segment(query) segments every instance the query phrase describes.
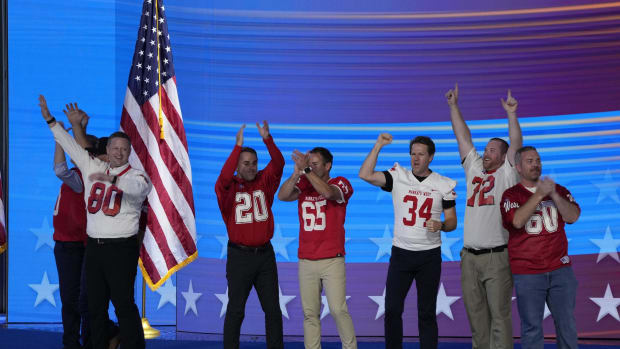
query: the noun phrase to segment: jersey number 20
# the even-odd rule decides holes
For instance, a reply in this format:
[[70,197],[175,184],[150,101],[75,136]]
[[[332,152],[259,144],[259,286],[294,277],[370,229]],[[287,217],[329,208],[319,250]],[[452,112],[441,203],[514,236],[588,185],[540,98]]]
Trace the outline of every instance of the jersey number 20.
[[243,224],[268,220],[268,211],[264,192],[261,190],[257,190],[250,194],[246,192],[236,192],[235,201],[237,204],[235,207],[235,220],[236,224]]

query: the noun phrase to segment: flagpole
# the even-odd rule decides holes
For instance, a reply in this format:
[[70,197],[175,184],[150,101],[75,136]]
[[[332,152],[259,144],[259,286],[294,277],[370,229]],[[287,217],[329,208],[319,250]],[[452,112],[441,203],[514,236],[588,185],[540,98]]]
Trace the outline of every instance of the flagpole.
[[156,338],[160,336],[160,331],[150,326],[148,319],[146,317],[146,301],[145,303],[146,295],[146,281],[143,275],[142,290],[142,318],[141,318],[144,334],[145,339],[151,339]]

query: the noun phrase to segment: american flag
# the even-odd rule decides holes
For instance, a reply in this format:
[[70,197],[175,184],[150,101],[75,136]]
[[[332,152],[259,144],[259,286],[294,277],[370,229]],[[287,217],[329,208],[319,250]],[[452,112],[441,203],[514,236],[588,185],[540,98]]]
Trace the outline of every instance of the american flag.
[[2,188],[2,183],[1,172],[0,174],[0,254],[4,252],[6,250],[7,244],[7,239],[5,219],[4,210],[3,198],[2,193],[3,193]]
[[131,167],[142,169],[151,177],[153,189],[148,196],[148,210],[146,231],[140,254],[140,263],[145,279],[152,290],[157,289],[175,272],[197,258],[195,216],[192,187],[192,176],[185,133],[177,91],[176,82],[164,5],[162,0],[144,0],[139,29],[121,119],[121,129],[131,137],[133,150],[130,159]]

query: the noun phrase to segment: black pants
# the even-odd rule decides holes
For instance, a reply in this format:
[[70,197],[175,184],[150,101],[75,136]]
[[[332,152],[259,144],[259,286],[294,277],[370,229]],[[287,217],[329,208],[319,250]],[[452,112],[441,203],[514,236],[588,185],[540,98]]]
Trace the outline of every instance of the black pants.
[[235,349],[239,348],[240,329],[244,318],[246,302],[253,285],[256,290],[262,308],[265,314],[266,339],[268,348],[283,348],[283,324],[279,301],[278,277],[274,251],[270,243],[265,250],[255,252],[240,250],[229,245],[226,269],[226,275],[228,283],[228,296],[229,300],[224,323],[224,349]]
[[402,348],[403,332],[402,314],[404,310],[405,299],[414,279],[416,280],[419,335],[420,341],[420,348],[424,349],[431,348],[437,348],[438,342],[438,330],[436,318],[436,304],[441,272],[441,247],[423,251],[410,251],[393,246],[389,266],[386,284],[385,311],[384,324],[386,348]]
[[120,337],[123,349],[136,348],[140,349],[145,348],[144,334],[138,309],[135,303],[134,292],[134,285],[137,272],[137,263],[139,254],[138,237],[134,237],[117,241],[105,241],[101,243],[94,239],[88,238],[86,257],[86,274],[88,294],[88,304],[91,326],[91,336],[94,349],[108,348],[108,306],[110,299],[114,306],[120,329]]
[[63,344],[64,348],[80,348],[80,327],[82,330],[82,335],[85,336],[87,332],[88,323],[81,318],[85,315],[85,291],[81,286],[82,274],[85,249],[83,242],[69,242],[55,241],[54,253],[59,279],[59,288],[62,305],[61,309],[63,328]]

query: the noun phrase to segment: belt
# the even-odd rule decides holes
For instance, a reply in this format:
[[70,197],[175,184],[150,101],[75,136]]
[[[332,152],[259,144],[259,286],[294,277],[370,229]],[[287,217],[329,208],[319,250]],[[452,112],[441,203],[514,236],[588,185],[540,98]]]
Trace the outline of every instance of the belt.
[[91,243],[102,245],[103,244],[115,244],[122,243],[134,240],[137,240],[137,235],[132,235],[134,236],[119,238],[96,238],[88,237],[88,242]]
[[265,244],[260,246],[248,246],[240,244],[237,244],[229,241],[228,243],[228,247],[231,247],[240,250],[248,252],[256,253],[260,253],[265,252],[271,249],[272,247],[270,241]]
[[465,247],[466,250],[471,253],[475,255],[488,254],[486,253],[497,252],[502,252],[506,247],[507,249],[507,245],[503,245],[495,247],[484,249],[476,249]]

